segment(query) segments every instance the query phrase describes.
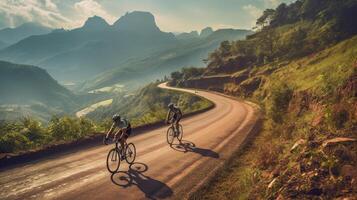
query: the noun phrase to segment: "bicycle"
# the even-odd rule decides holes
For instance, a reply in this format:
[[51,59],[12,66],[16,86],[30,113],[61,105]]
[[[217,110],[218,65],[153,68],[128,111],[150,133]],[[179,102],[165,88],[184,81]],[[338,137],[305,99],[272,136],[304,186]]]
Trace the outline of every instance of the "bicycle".
[[175,138],[176,138],[181,142],[183,135],[183,129],[181,124],[178,125],[179,129],[178,127],[178,132],[175,132],[174,123],[171,123],[171,126],[168,128],[167,133],[167,141],[169,145],[172,145]]
[[[119,145],[119,140],[116,140],[115,143],[115,147],[109,151],[108,155],[107,156],[107,167],[108,171],[112,173],[116,173],[118,171],[120,164],[120,162],[124,160],[125,159],[128,164],[133,164],[135,160],[136,156],[136,148],[134,144],[132,143],[127,144],[125,141],[124,146],[124,153],[123,152],[120,143]],[[122,154],[124,154],[125,152],[125,155]]]

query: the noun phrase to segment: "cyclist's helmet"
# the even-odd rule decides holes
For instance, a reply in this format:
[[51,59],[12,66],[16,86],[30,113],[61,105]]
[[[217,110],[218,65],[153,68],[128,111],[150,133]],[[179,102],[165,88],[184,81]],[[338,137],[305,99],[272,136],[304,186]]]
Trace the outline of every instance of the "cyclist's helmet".
[[173,103],[169,103],[168,106],[170,109],[174,108],[174,104]]
[[121,118],[119,114],[114,114],[112,118],[113,121],[116,122],[120,120]]

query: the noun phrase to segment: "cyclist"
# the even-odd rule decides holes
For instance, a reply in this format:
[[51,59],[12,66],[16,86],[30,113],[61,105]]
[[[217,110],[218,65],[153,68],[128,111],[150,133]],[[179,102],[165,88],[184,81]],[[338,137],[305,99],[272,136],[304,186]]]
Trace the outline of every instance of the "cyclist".
[[174,130],[175,134],[177,134],[179,130],[179,123],[182,117],[182,113],[180,109],[172,103],[171,102],[168,106],[169,109],[167,114],[166,121],[167,124],[172,123],[174,124]]
[[[114,141],[116,141],[118,139],[120,141],[121,149],[124,149],[124,145],[127,139],[130,135],[132,131],[130,122],[125,119],[122,119],[119,114],[114,114],[112,118],[113,122],[113,123],[110,129],[107,134],[106,134],[104,143],[107,144],[109,137],[113,132],[115,132],[114,137]],[[118,136],[119,134],[119,138]]]

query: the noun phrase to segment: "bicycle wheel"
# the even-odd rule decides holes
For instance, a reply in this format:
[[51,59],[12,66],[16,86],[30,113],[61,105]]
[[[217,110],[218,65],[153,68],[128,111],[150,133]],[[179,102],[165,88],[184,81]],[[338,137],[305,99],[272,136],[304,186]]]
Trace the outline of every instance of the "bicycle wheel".
[[107,156],[107,168],[109,172],[114,173],[118,171],[120,164],[120,158],[118,150],[115,148],[114,148],[110,150]]
[[183,136],[183,129],[182,125],[179,125],[179,132],[177,136],[178,140],[181,141]]
[[133,164],[135,160],[136,156],[136,148],[134,144],[133,143],[129,143],[126,147],[126,153],[125,160],[126,160],[128,164]]
[[167,131],[167,140],[168,144],[172,145],[171,144],[173,143],[174,139],[175,136],[174,131],[172,127],[170,127]]

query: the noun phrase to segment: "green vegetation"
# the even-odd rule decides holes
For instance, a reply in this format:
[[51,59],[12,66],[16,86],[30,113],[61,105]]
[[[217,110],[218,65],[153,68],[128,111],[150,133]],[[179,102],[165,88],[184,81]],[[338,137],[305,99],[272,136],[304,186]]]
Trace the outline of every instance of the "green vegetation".
[[110,106],[97,108],[95,111],[89,113],[84,117],[78,118],[67,116],[57,117],[53,117],[47,124],[43,124],[32,117],[26,117],[21,120],[7,121],[1,121],[0,126],[0,153],[15,153],[23,151],[34,150],[44,148],[52,145],[80,140],[84,138],[93,136],[97,134],[101,134],[111,127],[111,118],[114,113],[119,113],[130,121],[133,127],[152,123],[164,120],[166,116],[167,106],[169,102],[173,102],[180,106],[184,114],[186,114],[207,108],[213,105],[211,102],[202,98],[191,94],[166,90],[158,88],[157,83],[146,86],[135,94],[126,96],[119,96],[115,98]]
[[[243,97],[260,104],[265,115],[263,129],[259,136],[227,165],[224,171],[207,186],[194,194],[191,199],[328,199],[353,197],[357,190],[355,182],[357,161],[356,135],[357,131],[357,92],[357,35],[356,23],[357,1],[307,0],[300,0],[288,5],[282,4],[275,9],[266,10],[257,22],[258,32],[241,41],[225,42],[206,59],[208,64],[201,74],[188,77],[187,72],[173,73],[171,84],[194,87],[199,80],[205,83],[207,88],[216,88],[228,94]],[[212,82],[212,75],[226,74],[227,80]]]
[[210,107],[213,104],[209,101],[200,97],[187,93],[178,92],[174,91],[168,91],[157,87],[157,83],[152,83],[139,90],[137,94],[135,94],[123,97],[122,96],[115,98],[110,106],[104,107],[99,108],[93,112],[90,113],[86,116],[96,121],[104,119],[110,120],[109,119],[114,113],[118,113],[124,116],[129,119],[134,127],[140,125],[152,123],[164,120],[166,116],[167,109],[167,105],[172,102],[178,105],[182,110],[184,114],[186,114]]
[[66,116],[59,118],[55,117],[51,119],[47,126],[42,125],[40,122],[28,117],[16,122],[2,122],[0,125],[0,153],[15,153],[21,151],[26,151],[32,149],[37,149],[65,142],[69,142],[93,135],[99,130],[103,130],[103,127],[94,124],[91,120],[83,118],[75,118]]

